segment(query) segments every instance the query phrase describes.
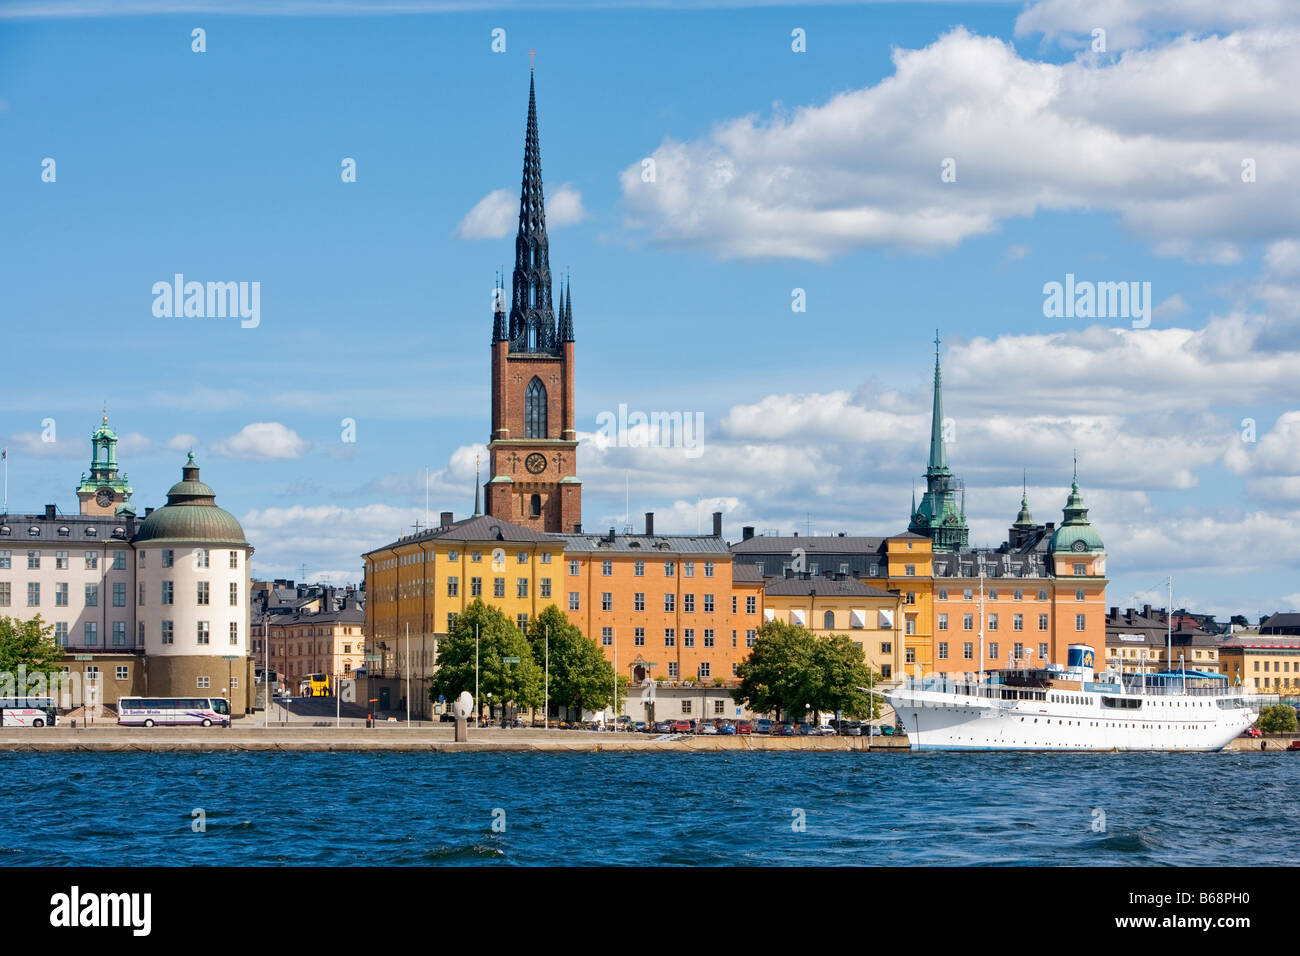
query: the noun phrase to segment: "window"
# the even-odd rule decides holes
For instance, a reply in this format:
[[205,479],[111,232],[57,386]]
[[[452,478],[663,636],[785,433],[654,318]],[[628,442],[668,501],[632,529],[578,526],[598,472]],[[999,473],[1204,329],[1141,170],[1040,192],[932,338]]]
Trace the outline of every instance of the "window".
[[1041,660],[1046,661],[1048,657],[1048,643],[1039,643],[1038,648],[1039,656]]
[[757,601],[756,596],[746,596],[745,602],[746,614],[753,614],[757,613]]
[[683,611],[687,613],[693,613],[695,609],[694,594],[683,594]]
[[948,642],[938,642],[938,658],[945,661],[948,657]]
[[9,607],[11,604],[11,582],[0,582],[0,607]]
[[1077,614],[1075,617],[1075,631],[1082,631],[1086,630],[1086,620],[1084,614]]
[[[716,699],[714,702],[714,715],[722,715],[726,713],[726,701],[722,699]],[[702,671],[702,676],[704,676],[704,672]]]
[[204,569],[209,568],[209,551],[206,549],[196,549],[194,553],[196,569]]
[[569,592],[569,610],[574,611],[580,610],[579,592]]
[[835,626],[835,616],[833,610],[827,610],[823,616],[823,628],[827,630],[833,630]]
[[92,570],[98,569],[98,552],[88,551],[85,554],[85,569]]
[[1073,574],[1076,576],[1086,576],[1087,572],[1087,568],[1086,564],[1080,563],[1075,563],[1073,566]]
[[1017,659],[1021,659],[1025,657],[1024,650],[1024,645],[1020,642],[1013,643],[1013,657]]
[[915,634],[915,617],[910,615],[905,617],[905,633],[909,635]]
[[963,629],[968,631],[973,630],[973,614],[963,614]]
[[694,629],[692,628],[685,628],[683,635],[683,647],[695,647]]
[[97,622],[91,621],[84,624],[83,637],[85,646],[98,646],[98,637]]
[[754,645],[756,640],[756,629],[746,629],[746,647],[751,649]]
[[0,569],[11,569],[11,552],[8,550],[0,550]]
[[448,562],[457,562],[459,558],[458,551],[454,550],[450,550],[447,555]]
[[85,679],[90,682],[97,682],[100,673],[98,665],[88,665],[85,670]]
[[687,561],[683,563],[683,577],[694,577],[694,562]]
[[40,567],[41,555],[39,551],[28,551],[27,556],[27,565],[28,569],[39,569]]
[[[711,663],[707,661],[702,661],[699,665],[699,676],[702,678],[707,678],[711,676]],[[722,703],[720,700],[718,703]]]
[[474,576],[470,580],[471,587],[470,596],[473,597],[480,597],[482,593],[482,578]]
[[569,575],[574,576],[579,575],[579,562],[576,560],[570,560],[569,565]]
[[1047,592],[1045,589],[1041,589],[1038,591],[1038,595],[1037,599],[1040,601],[1047,601]]
[[210,627],[208,621],[198,621],[196,624],[196,636],[198,645],[208,645],[210,642]]
[[85,606],[90,607],[98,606],[98,584],[92,583],[85,584],[85,599],[84,597]]
[[638,627],[634,629],[634,645],[640,647],[645,645],[645,629],[642,627]]
[[673,612],[675,609],[675,595],[672,593],[664,593],[664,612]]
[[990,589],[987,594],[989,600],[998,600],[998,593],[997,589]]
[[70,554],[66,551],[58,551],[56,554],[56,569],[68,569],[69,565],[68,555]]
[[161,553],[162,555],[161,559],[163,568],[169,568],[174,566],[174,551],[171,549],[163,549]]
[[232,621],[229,625],[229,645],[238,645],[239,641],[238,622]]
[[707,648],[715,646],[715,633],[713,628],[703,630],[703,646]]
[[1015,601],[1023,601],[1023,591],[1019,589],[1013,590],[1013,596]]
[[998,615],[994,613],[988,615],[988,630],[998,630]]
[[612,592],[602,592],[601,599],[601,611],[612,611]]
[[911,647],[905,647],[905,663],[911,664],[916,662],[916,655],[915,648]]
[[602,627],[601,636],[602,645],[607,646],[611,646],[613,643],[613,635],[611,627]]
[[881,642],[881,654],[892,654],[892,642],[885,641],[887,642]]
[[539,377],[534,376],[527,386],[525,394],[525,438],[547,438],[547,396],[546,389]]
[[634,563],[634,576],[644,576],[645,562],[641,560],[639,560]]
[[112,586],[112,605],[115,607],[126,607],[126,586],[125,582],[115,582]]
[[67,646],[68,640],[68,622],[57,622],[55,625],[55,637],[56,643],[60,646]]
[[602,576],[612,576],[612,560],[604,560],[602,563]]
[[704,562],[704,575],[706,578],[710,578],[714,577],[714,562]]
[[963,600],[969,601],[973,599],[973,590],[968,588],[963,590]]
[[447,597],[456,597],[459,593],[459,583],[458,576],[449,576],[447,579]]
[[999,646],[998,642],[992,642],[987,645],[989,659],[993,660],[997,660],[999,656]]
[[517,578],[517,598],[528,598],[528,587],[529,583],[527,577]]
[[938,592],[938,600],[948,600],[948,593],[946,589],[940,589]]
[[238,606],[238,600],[239,594],[237,582],[231,582],[229,585],[229,605],[233,607]]
[[1024,628],[1023,615],[1018,613],[1013,615],[1013,630],[1018,631],[1022,631]]
[[915,576],[915,565],[909,564],[905,566],[905,576]]
[[504,598],[505,594],[505,577],[494,577],[494,597],[499,598]]
[[944,631],[948,630],[948,613],[939,613],[937,619],[937,630]]
[[1084,590],[1078,589],[1075,593],[1075,600],[1081,602],[1086,600],[1086,595]]
[[969,660],[973,659],[973,642],[963,642],[963,659]]
[[67,607],[69,596],[69,585],[65,582],[55,583],[55,607]]
[[196,582],[196,603],[200,606],[208,606],[210,603],[210,583],[206,581]]
[[668,561],[664,563],[664,575],[667,577],[675,577],[675,562]]
[[540,597],[549,599],[551,596],[551,580],[548,576],[540,579]]
[[112,623],[112,644],[123,648],[126,644],[126,623],[120,621]]
[[916,593],[913,591],[907,591],[905,597],[905,603],[910,605],[916,603]]
[[529,616],[525,613],[519,613],[517,617],[516,623],[519,630],[526,633]]
[[196,677],[196,687],[199,689],[210,689],[211,685],[210,677],[204,676]]
[[545,552],[540,555],[540,563],[545,564],[550,564],[552,556],[550,552]]
[[148,553],[143,550],[137,552],[138,560],[138,567],[142,568],[146,566],[146,554]]
[[238,551],[233,550],[229,552],[229,569],[238,569]]
[[671,647],[675,646],[675,629],[671,628],[666,628],[664,631],[664,647]]
[[170,645],[174,643],[174,633],[173,622],[169,620],[161,621],[160,630],[161,643],[164,645]]
[[1038,629],[1044,631],[1048,629],[1048,614],[1040,614],[1038,617]]
[[144,582],[139,582],[138,587],[137,604],[141,607],[145,606],[146,600],[145,596],[146,594],[146,586]]
[[517,553],[517,564],[523,565],[528,563],[529,557],[527,552],[522,551]]

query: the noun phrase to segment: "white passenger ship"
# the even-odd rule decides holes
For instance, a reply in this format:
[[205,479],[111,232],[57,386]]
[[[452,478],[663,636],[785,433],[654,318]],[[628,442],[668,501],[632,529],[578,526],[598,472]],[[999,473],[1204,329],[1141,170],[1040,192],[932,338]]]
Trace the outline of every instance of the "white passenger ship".
[[989,672],[983,680],[956,680],[941,675],[907,680],[883,695],[894,709],[909,738],[911,750],[1144,751],[1219,751],[1257,719],[1262,697],[1249,697],[1231,688],[1225,675],[1194,671],[1130,674],[1107,671],[1098,678],[1093,669],[1093,649],[1086,645],[1070,645],[1067,666],[1021,667]]

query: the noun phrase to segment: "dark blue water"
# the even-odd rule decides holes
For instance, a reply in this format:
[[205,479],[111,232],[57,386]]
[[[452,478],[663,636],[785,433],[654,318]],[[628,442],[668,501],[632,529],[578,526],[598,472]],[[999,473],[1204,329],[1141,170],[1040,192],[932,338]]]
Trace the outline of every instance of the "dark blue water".
[[[757,753],[732,754],[422,754],[404,753],[0,754],[5,803],[0,839],[0,865],[272,864],[316,865],[559,864],[697,865],[748,864],[1126,865],[1291,864],[1300,848],[1300,833],[1286,812],[1300,786],[1300,755],[1276,754],[963,754]],[[206,833],[193,832],[196,807],[206,813]]]

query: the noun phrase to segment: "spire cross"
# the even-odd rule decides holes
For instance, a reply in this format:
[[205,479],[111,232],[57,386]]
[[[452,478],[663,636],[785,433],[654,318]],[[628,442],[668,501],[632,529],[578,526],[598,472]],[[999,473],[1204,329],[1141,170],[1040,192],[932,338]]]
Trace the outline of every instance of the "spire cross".
[[528,54],[530,58],[530,72],[533,72],[535,69],[535,50],[531,49]]
[[936,337],[934,341],[936,346],[936,356],[940,355],[939,354],[940,340],[939,331],[940,330],[936,329]]

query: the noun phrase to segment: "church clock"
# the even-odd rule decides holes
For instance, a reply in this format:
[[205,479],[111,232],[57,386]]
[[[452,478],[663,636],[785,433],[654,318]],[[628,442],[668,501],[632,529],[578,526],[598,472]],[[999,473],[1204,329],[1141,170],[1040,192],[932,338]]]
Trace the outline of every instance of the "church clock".
[[535,475],[540,474],[545,471],[547,464],[546,458],[543,454],[534,452],[528,455],[525,460],[525,466],[528,472]]

